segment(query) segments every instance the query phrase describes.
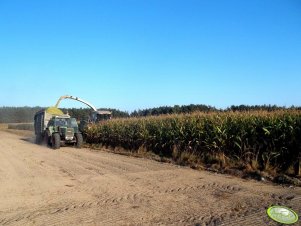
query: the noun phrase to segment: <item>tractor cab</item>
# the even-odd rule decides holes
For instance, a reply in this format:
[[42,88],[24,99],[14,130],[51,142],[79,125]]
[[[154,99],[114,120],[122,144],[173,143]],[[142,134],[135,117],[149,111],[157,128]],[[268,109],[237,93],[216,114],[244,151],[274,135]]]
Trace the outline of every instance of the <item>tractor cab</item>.
[[111,119],[112,115],[112,112],[108,111],[95,111],[97,112],[93,112],[92,115],[92,121],[95,123],[97,123]]
[[91,113],[92,114],[80,120],[79,129],[82,132],[84,132],[85,129],[90,127],[91,125],[104,122],[105,121],[110,120],[112,117],[112,112],[108,111],[95,111]]

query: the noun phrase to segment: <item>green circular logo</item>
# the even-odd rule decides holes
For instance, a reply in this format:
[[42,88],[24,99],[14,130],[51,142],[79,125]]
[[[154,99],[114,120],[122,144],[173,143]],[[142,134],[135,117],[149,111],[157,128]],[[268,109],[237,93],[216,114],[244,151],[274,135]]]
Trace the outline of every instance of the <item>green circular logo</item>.
[[298,220],[298,215],[292,210],[284,206],[272,206],[268,208],[267,213],[270,218],[277,222],[284,224],[292,224],[297,222]]

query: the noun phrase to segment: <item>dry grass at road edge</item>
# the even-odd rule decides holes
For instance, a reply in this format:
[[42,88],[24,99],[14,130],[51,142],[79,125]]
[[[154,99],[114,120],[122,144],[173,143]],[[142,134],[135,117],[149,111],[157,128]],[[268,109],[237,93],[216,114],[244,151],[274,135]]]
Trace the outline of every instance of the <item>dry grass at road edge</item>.
[[95,152],[100,151],[105,151],[110,152],[116,154],[141,158],[145,158],[153,160],[164,163],[169,163],[187,167],[197,170],[204,170],[220,174],[226,174],[234,176],[245,179],[251,179],[259,181],[271,183],[291,185],[301,187],[301,178],[292,177],[288,175],[280,174],[275,173],[277,172],[266,171],[262,171],[245,166],[237,167],[227,167],[220,164],[210,164],[204,165],[204,163],[193,161],[198,158],[194,153],[182,152],[178,158],[174,159],[158,155],[153,152],[147,151],[147,148],[141,147],[136,151],[130,151],[125,149],[121,147],[114,147],[106,146],[99,144],[89,144],[85,143],[84,146],[85,148],[89,148],[90,150]]
[[33,131],[25,130],[12,129],[8,129],[8,125],[10,125],[5,123],[0,123],[0,131],[4,131],[10,133],[15,134],[19,136],[29,137],[33,137],[34,136],[34,132]]

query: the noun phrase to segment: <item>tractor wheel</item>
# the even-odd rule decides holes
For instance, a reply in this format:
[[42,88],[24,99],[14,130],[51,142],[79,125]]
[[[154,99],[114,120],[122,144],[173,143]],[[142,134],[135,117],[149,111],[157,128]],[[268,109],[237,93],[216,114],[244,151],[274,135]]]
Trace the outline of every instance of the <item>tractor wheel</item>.
[[75,134],[76,142],[76,146],[77,148],[81,148],[83,143],[83,137],[81,133],[77,133]]
[[60,135],[58,133],[54,133],[52,136],[52,148],[55,149],[59,149],[60,147]]

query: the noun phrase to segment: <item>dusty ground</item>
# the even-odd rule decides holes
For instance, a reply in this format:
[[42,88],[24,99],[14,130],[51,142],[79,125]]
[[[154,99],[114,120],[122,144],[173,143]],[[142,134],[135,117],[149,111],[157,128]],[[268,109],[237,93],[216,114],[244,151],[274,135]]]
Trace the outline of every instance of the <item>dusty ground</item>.
[[245,225],[278,225],[266,216],[266,209],[269,205],[276,204],[288,205],[301,215],[301,188],[283,187],[265,183],[240,179],[232,176],[219,175],[208,172],[203,172],[150,160],[118,155],[102,151],[96,152],[85,149],[78,149],[67,147],[55,150],[32,143],[33,138],[21,136],[0,130],[0,225]]

